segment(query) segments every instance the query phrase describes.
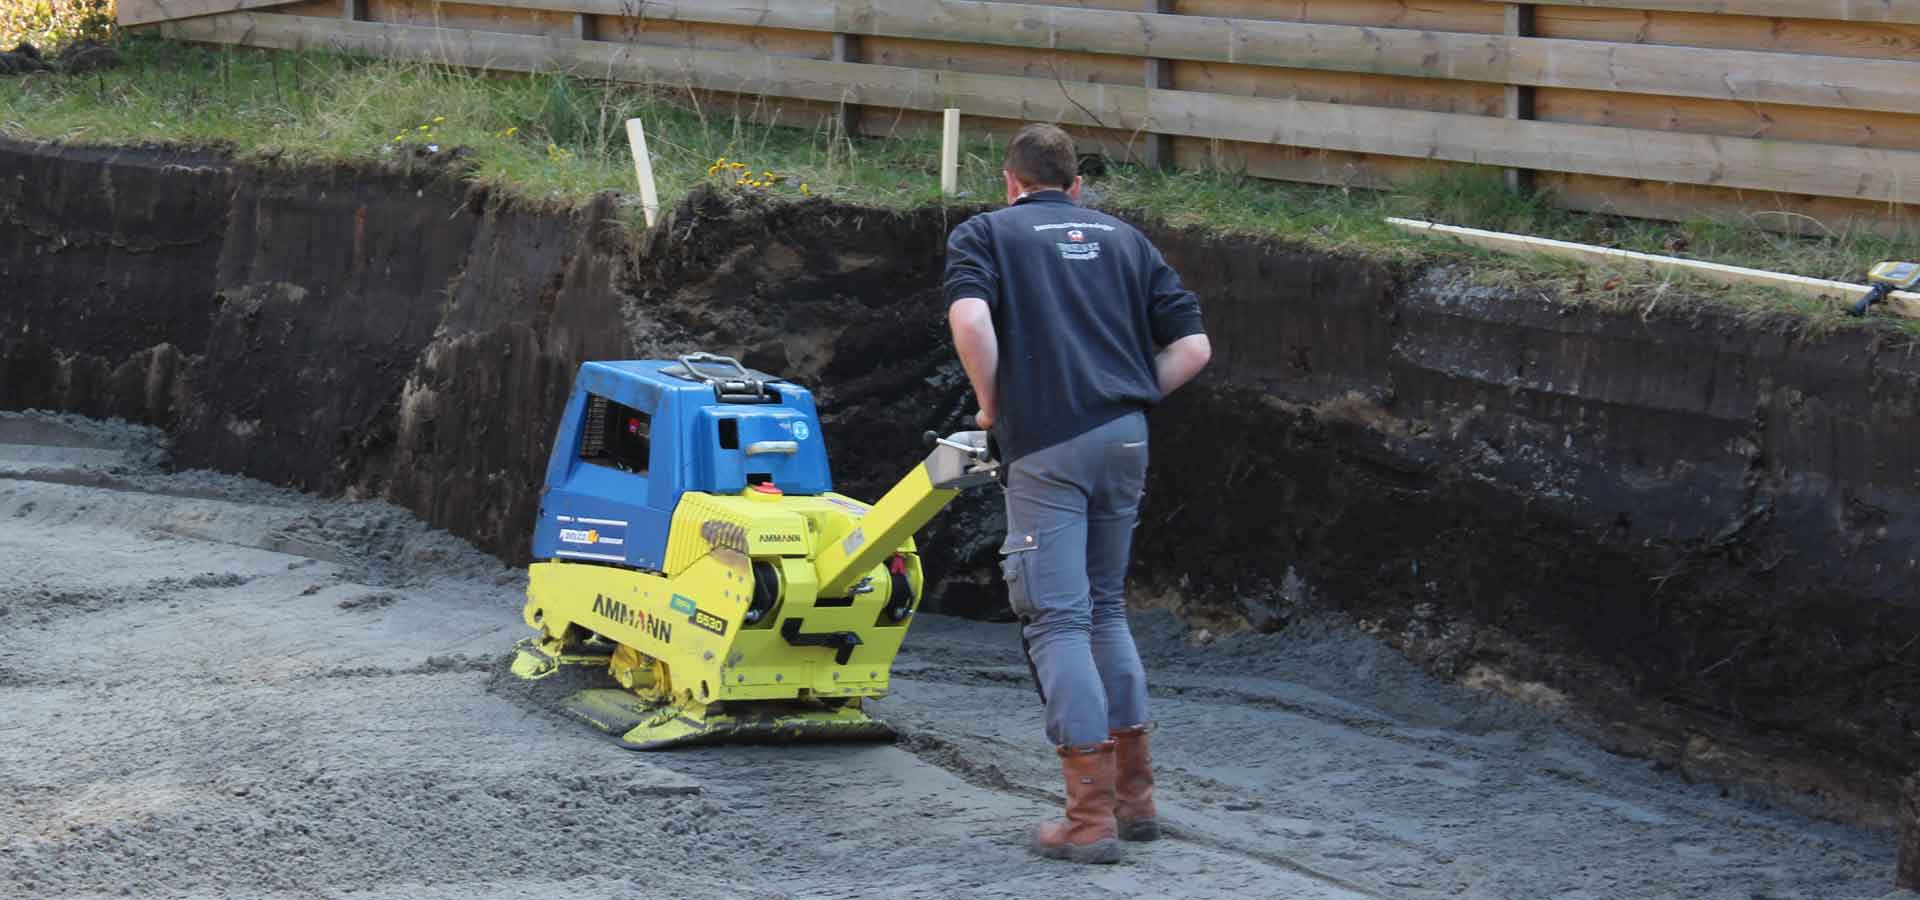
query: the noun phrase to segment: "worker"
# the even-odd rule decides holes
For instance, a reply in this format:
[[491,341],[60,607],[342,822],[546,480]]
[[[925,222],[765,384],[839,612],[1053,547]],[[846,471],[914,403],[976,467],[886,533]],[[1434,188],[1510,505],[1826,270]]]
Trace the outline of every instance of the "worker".
[[1117,218],[1078,205],[1083,185],[1072,138],[1053,125],[1028,125],[1009,142],[1003,169],[1007,206],[963,221],[950,235],[944,289],[955,347],[978,401],[977,425],[992,432],[1002,457],[1008,531],[1000,553],[1011,609],[1022,623],[1023,645],[1045,709],[1046,733],[1056,747],[1066,781],[1065,817],[1036,827],[1030,845],[1041,856],[1085,862],[1118,862],[1121,841],[1158,838],[1147,736],[1151,725],[1144,671],[1127,622],[1123,587],[1148,463],[1147,410],[1197,375],[1212,355],[1198,301],[1145,235]]

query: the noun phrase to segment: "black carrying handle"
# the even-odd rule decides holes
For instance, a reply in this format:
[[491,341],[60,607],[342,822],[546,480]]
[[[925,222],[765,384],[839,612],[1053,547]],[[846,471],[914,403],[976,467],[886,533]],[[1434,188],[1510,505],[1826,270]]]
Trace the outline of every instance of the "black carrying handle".
[[698,371],[695,364],[704,363],[730,366],[737,371],[742,380],[750,379],[751,372],[740,362],[734,358],[702,351],[680,356],[678,359],[694,379],[705,381],[714,380]]
[[792,618],[786,620],[781,626],[781,635],[791,646],[820,646],[836,649],[835,661],[837,665],[847,665],[854,649],[863,643],[858,634],[851,631],[801,633],[802,619]]
[[1848,315],[1855,317],[1863,317],[1871,306],[1884,301],[1887,295],[1892,292],[1894,286],[1884,283],[1876,283],[1859,301],[1848,310]]

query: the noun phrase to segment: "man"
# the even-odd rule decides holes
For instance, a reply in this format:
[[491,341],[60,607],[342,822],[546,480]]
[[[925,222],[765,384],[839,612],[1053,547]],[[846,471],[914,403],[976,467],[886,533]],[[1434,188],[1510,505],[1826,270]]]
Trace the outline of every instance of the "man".
[[1148,460],[1146,410],[1194,377],[1211,356],[1197,300],[1144,235],[1116,218],[1077,206],[1082,186],[1072,138],[1052,125],[1029,125],[1010,142],[1003,167],[1008,207],[967,220],[950,235],[945,290],[956,348],[979,403],[978,425],[994,433],[1005,467],[1008,531],[1001,558],[1011,606],[1023,624],[1023,641],[1045,707],[1046,729],[1062,761],[1067,790],[1066,817],[1039,825],[1031,841],[1037,854],[1083,862],[1117,862],[1121,840],[1157,839],[1147,738],[1149,721],[1144,671],[1127,624],[1123,587]]

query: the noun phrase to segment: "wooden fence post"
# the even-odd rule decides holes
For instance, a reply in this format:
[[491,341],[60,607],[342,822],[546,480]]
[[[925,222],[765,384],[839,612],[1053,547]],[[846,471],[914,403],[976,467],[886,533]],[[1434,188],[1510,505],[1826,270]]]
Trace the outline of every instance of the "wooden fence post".
[[[832,43],[832,61],[837,62],[860,62],[859,40],[856,35],[835,32]],[[861,116],[861,108],[842,99],[837,105],[836,114],[839,127],[842,134],[850,137],[858,134]]]
[[369,0],[343,0],[343,18],[350,21],[368,21],[368,11],[367,7]]
[[598,15],[583,13],[573,13],[572,18],[572,37],[577,40],[598,40]]
[[1920,892],[1920,771],[1904,781],[1904,788],[1901,804],[1902,828],[1896,878],[1896,887]]
[[[1144,141],[1142,159],[1147,167],[1155,169],[1169,168],[1172,163],[1172,138],[1167,135],[1149,132],[1143,135]],[[1149,89],[1168,89],[1173,87],[1172,62],[1165,59],[1147,58],[1144,63],[1144,86]],[[1145,0],[1145,11],[1149,13],[1175,13],[1176,0]]]
[[[1529,3],[1508,3],[1505,12],[1505,35],[1514,38],[1533,36],[1534,28],[1534,6]],[[1509,119],[1532,119],[1534,115],[1534,88],[1529,86],[1509,85],[1505,89],[1505,117]],[[1532,173],[1528,170],[1514,168],[1506,170],[1506,182],[1509,189],[1517,193],[1530,189],[1532,184]]]

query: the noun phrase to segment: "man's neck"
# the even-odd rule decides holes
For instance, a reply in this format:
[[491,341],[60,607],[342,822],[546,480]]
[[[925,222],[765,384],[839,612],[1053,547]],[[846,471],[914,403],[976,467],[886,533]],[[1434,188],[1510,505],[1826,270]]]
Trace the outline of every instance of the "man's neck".
[[1040,195],[1050,193],[1066,194],[1065,189],[1056,187],[1044,187],[1040,188],[1034,188],[1024,189],[1014,198],[1013,203],[1017,204],[1030,198]]

